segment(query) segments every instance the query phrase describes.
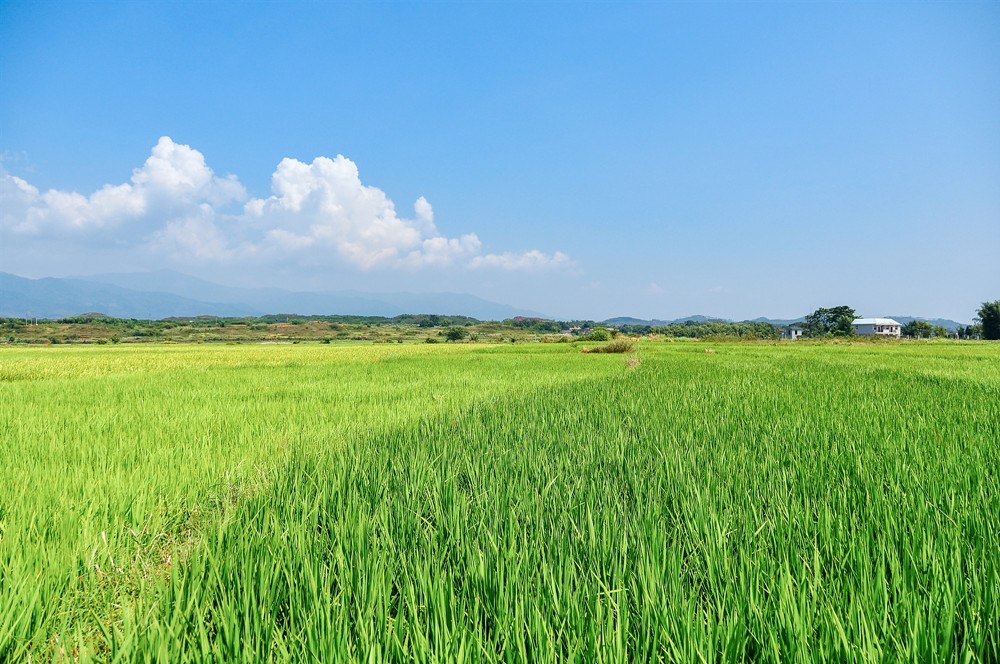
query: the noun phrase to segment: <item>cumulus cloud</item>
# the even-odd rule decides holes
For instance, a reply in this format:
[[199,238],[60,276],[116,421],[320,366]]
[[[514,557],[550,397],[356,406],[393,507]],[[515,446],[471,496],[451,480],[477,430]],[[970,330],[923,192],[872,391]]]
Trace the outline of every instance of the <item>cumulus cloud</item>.
[[41,192],[29,183],[0,169],[0,232],[16,236],[72,235],[78,237],[112,234],[116,242],[132,242],[178,258],[197,261],[256,260],[299,260],[312,264],[335,262],[363,269],[383,267],[418,268],[452,266],[514,270],[557,269],[571,264],[569,257],[559,251],[549,255],[538,251],[483,253],[483,244],[475,232],[448,238],[437,229],[432,204],[422,196],[414,202],[412,214],[399,214],[393,201],[381,189],[362,183],[356,164],[345,156],[319,157],[308,163],[289,158],[281,160],[272,176],[271,196],[252,199],[236,176],[217,176],[199,151],[162,136],[141,168],[135,169],[128,184],[108,185],[90,195],[56,190]]
[[246,191],[234,176],[218,178],[207,165],[202,154],[188,146],[176,144],[168,137],[161,137],[142,167],[135,169],[130,182],[117,185],[107,185],[88,196],[78,193],[52,189],[43,193],[25,181],[6,172],[0,173],[0,205],[4,211],[0,223],[0,227],[19,234],[42,234],[48,232],[85,232],[119,227],[127,222],[144,222],[161,223],[171,217],[181,217],[192,208],[205,204],[215,209],[247,198]]
[[272,195],[265,199],[252,199],[245,207],[246,213],[255,218],[258,225],[269,229],[265,237],[275,248],[286,251],[317,250],[333,251],[344,261],[365,269],[392,262],[420,251],[424,239],[439,239],[433,220],[433,209],[422,196],[414,206],[414,218],[408,219],[397,214],[394,204],[381,189],[362,184],[356,164],[339,154],[336,158],[318,157],[310,165],[294,159],[282,159],[272,177]]

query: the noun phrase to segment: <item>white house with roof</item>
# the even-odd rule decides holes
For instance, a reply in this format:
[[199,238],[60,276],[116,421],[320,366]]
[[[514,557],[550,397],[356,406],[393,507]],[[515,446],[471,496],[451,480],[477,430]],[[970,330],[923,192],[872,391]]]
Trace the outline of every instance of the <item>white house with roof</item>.
[[805,329],[800,325],[789,325],[782,329],[782,338],[794,340],[802,337]]
[[897,338],[901,337],[901,332],[902,324],[892,319],[886,318],[858,318],[853,321],[852,325],[856,334],[863,336],[871,336],[876,335],[893,337]]

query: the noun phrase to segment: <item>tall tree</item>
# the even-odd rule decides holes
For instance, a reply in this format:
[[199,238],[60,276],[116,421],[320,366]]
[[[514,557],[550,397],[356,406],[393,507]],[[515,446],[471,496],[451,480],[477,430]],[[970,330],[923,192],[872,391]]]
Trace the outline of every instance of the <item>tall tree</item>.
[[1000,340],[1000,299],[992,302],[984,302],[977,313],[982,326],[982,335],[984,339],[993,340]]
[[814,337],[827,335],[842,336],[849,336],[854,334],[852,323],[856,317],[855,309],[842,304],[841,306],[829,308],[820,308],[805,317],[805,326],[808,336]]

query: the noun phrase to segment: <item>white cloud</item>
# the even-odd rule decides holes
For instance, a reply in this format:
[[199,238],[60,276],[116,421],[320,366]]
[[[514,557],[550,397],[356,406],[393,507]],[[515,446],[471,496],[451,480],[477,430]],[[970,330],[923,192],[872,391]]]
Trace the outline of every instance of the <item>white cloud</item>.
[[402,262],[411,267],[419,267],[435,265],[440,266],[449,265],[458,260],[468,258],[475,260],[481,249],[482,244],[476,234],[470,233],[457,238],[447,238],[440,236],[427,238],[422,241],[420,247],[408,253]]
[[415,205],[416,219],[406,219],[397,215],[394,203],[380,189],[362,184],[356,164],[339,154],[336,158],[318,157],[310,164],[287,158],[282,160],[272,178],[273,195],[265,199],[253,199],[244,207],[262,227],[268,228],[267,239],[274,243],[274,247],[283,250],[301,250],[310,249],[337,253],[342,260],[362,268],[369,268],[396,261],[420,249],[426,233],[436,234],[431,206],[423,197]]
[[32,232],[33,228],[29,213],[32,206],[39,197],[39,190],[21,178],[11,175],[4,170],[0,169],[0,230],[22,233]]
[[131,179],[136,189],[147,197],[166,200],[175,205],[205,202],[216,208],[246,200],[247,192],[234,174],[223,178],[217,177],[207,165],[202,153],[186,145],[174,143],[169,137],[161,137],[143,167],[134,171]]
[[183,217],[186,211],[205,203],[218,208],[247,197],[246,191],[235,177],[218,178],[206,164],[202,154],[188,146],[176,144],[168,137],[161,137],[142,167],[134,170],[130,183],[107,185],[88,196],[75,192],[52,190],[41,193],[34,187],[5,171],[1,173],[0,205],[5,210],[1,227],[17,233],[31,234],[72,231],[83,232],[117,227],[127,222],[144,222],[161,223],[172,217]]
[[474,232],[448,238],[438,230],[432,205],[422,195],[414,202],[412,215],[399,215],[393,202],[381,189],[362,183],[356,164],[345,156],[318,157],[308,164],[291,158],[282,159],[272,176],[272,195],[251,199],[236,176],[217,177],[200,152],[163,136],[127,183],[108,185],[89,195],[57,190],[42,191],[0,168],[0,232],[14,236],[30,236],[83,242],[88,238],[124,245],[132,244],[187,261],[299,261],[312,264],[337,263],[363,269],[390,267],[413,269],[450,266],[512,270],[534,270],[565,267],[573,262],[563,253],[546,254],[537,250],[484,254],[482,242]]
[[195,214],[168,221],[164,228],[154,233],[150,242],[155,248],[159,248],[179,258],[193,258],[197,260],[226,260],[234,257],[237,252],[214,221],[214,211],[206,203]]
[[469,263],[471,267],[480,268],[498,268],[506,270],[535,270],[568,267],[573,264],[568,255],[558,251],[551,255],[543,253],[537,250],[531,250],[519,253],[513,252],[507,252],[500,254],[487,254],[474,257]]

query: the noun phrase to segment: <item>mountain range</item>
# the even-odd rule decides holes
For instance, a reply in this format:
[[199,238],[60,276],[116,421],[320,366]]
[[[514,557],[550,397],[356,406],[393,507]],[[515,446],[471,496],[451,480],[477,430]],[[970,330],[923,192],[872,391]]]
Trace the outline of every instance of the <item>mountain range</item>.
[[103,274],[80,277],[31,279],[0,272],[0,317],[64,318],[87,312],[97,312],[115,317],[145,319],[207,315],[226,317],[257,316],[271,314],[393,316],[406,313],[435,313],[445,315],[464,315],[483,320],[500,320],[517,316],[540,316],[536,313],[462,293],[365,293],[353,291],[299,292],[275,288],[243,288],[226,286],[173,271],[162,270],[153,272]]
[[[204,315],[227,317],[257,316],[271,314],[393,316],[403,314],[433,313],[445,315],[464,315],[483,320],[502,320],[517,316],[543,317],[538,313],[491,301],[467,294],[446,292],[430,293],[335,291],[303,292],[274,288],[247,288],[227,286],[170,270],[158,270],[149,272],[100,274],[68,278],[29,279],[0,271],[0,317],[66,318],[88,312],[97,312],[119,318],[155,319]],[[659,326],[687,322],[733,322],[729,319],[702,315],[673,319],[643,319],[624,316],[606,319],[603,323],[610,326],[635,325]],[[906,316],[888,316],[902,323],[918,319],[953,330],[963,324],[947,319]],[[803,321],[804,317],[793,319],[774,319],[761,317],[752,320],[782,326]]]
[[951,319],[918,317],[910,316],[891,315],[886,317],[897,321],[904,325],[914,320],[920,320],[928,322],[932,325],[936,326],[940,326],[950,331],[954,331],[959,327],[964,327],[967,323],[960,323]]
[[607,325],[614,326],[634,325],[639,326],[662,326],[677,323],[681,323],[692,322],[696,323],[709,322],[730,322],[726,319],[701,315],[694,315],[686,317],[668,320],[656,319],[642,319],[624,316],[607,319],[601,322]]

